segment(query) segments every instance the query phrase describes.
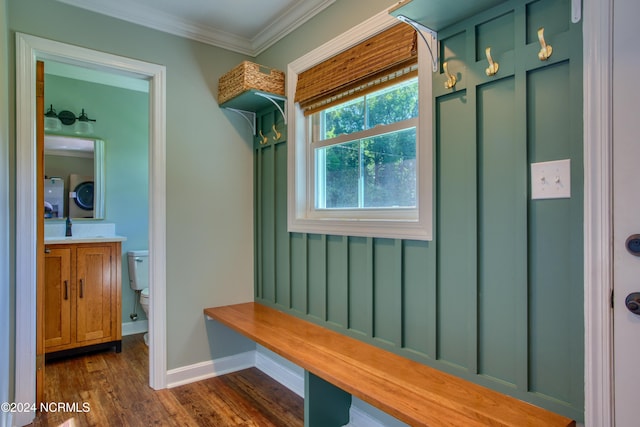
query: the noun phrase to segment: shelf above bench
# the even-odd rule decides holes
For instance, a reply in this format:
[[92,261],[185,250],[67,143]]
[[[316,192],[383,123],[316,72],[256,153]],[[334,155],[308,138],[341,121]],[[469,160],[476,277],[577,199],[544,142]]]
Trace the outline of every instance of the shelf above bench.
[[[477,0],[469,1],[435,0],[403,0],[394,7],[390,9],[389,13],[397,18],[402,15],[427,27],[432,31],[437,32],[451,25],[464,20],[481,12],[508,1],[509,0]],[[571,0],[571,22],[576,23],[581,20],[582,6],[580,0]]]
[[287,125],[287,110],[286,105],[287,99],[283,96],[262,91],[251,89],[221,104],[220,107],[241,115],[251,126],[253,134],[256,135],[256,112],[265,108],[275,105],[282,115],[284,120],[284,124]]
[[430,29],[437,32],[450,25],[463,20],[508,0],[485,0],[463,1],[439,0],[405,0],[390,10],[390,14],[396,17],[402,15],[407,17],[424,25]]

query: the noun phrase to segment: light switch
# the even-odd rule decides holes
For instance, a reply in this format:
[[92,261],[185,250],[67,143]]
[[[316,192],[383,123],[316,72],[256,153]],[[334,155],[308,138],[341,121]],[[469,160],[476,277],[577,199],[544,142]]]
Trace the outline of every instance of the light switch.
[[570,174],[570,159],[536,163],[531,163],[531,199],[538,199],[570,198],[571,194],[570,187],[571,187]]

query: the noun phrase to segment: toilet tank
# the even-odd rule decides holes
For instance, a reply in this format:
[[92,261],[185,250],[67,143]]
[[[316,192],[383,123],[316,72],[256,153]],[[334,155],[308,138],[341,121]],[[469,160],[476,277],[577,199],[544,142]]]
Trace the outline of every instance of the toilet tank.
[[130,287],[134,290],[141,290],[149,287],[149,273],[148,250],[139,250],[135,251],[131,251],[127,252],[129,277]]

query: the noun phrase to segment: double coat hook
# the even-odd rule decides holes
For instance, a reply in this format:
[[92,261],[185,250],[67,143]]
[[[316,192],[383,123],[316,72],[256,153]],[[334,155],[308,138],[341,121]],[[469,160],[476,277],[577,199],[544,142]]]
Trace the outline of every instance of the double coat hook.
[[541,46],[541,49],[538,54],[538,58],[542,61],[547,61],[552,54],[552,50],[553,52],[552,46],[547,44],[544,38],[544,28],[540,28],[537,33],[538,35],[539,42]]
[[282,135],[277,129],[275,124],[274,123],[272,127],[274,135],[273,136],[274,141],[276,141],[280,139]]
[[454,87],[456,85],[457,81],[457,80],[456,76],[451,74],[448,69],[448,63],[444,61],[443,65],[443,69],[446,77],[446,82],[445,80],[444,86],[446,89],[450,89]]
[[[282,133],[278,131],[275,124],[273,124],[272,128],[273,132],[273,136],[272,137],[274,141],[277,141],[282,137]],[[259,134],[260,142],[259,140],[260,145],[264,145],[268,144],[269,140],[269,138],[263,134],[262,130],[260,129],[258,133]]]
[[489,64],[489,66],[485,71],[487,76],[493,76],[497,73],[499,68],[499,64],[492,59],[491,54],[491,48],[487,47],[485,51],[486,56]]
[[260,141],[260,145],[264,145],[268,143],[268,137],[265,136],[262,132],[262,130],[259,130]]

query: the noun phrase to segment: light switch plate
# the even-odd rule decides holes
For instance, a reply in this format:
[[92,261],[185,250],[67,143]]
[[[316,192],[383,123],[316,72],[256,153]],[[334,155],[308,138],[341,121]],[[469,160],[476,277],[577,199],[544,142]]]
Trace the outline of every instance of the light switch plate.
[[531,163],[531,199],[547,199],[570,198],[571,194],[570,165],[570,159],[536,163]]

